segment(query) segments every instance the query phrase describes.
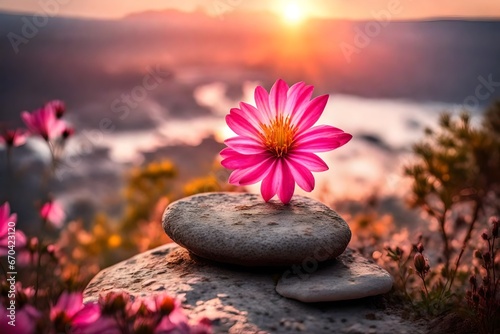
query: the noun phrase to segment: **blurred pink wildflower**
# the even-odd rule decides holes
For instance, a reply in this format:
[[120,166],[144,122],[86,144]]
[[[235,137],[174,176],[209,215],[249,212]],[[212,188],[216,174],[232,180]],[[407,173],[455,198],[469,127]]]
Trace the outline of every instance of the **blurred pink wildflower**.
[[[0,321],[0,333],[19,334],[28,334],[35,333],[37,322],[42,314],[35,307],[28,303],[29,299],[31,299],[35,292],[32,287],[30,287],[23,289],[22,285],[18,282],[16,285],[16,298],[15,296],[16,306],[14,318],[8,308],[10,305],[10,299],[4,298],[2,306],[0,310],[0,317],[3,321]],[[13,319],[15,319],[15,327],[7,323]]]
[[263,199],[267,202],[277,194],[282,203],[289,203],[293,195],[296,182],[304,191],[311,192],[315,186],[315,180],[312,172],[328,171],[328,165],[314,153],[333,150],[347,143],[353,137],[340,129],[327,125],[313,126],[322,114],[328,100],[328,94],[311,99],[313,87],[300,82],[290,87],[281,79],[276,81],[269,93],[259,85],[255,91],[255,107],[241,101],[240,108],[233,108],[226,117],[227,124],[238,136],[225,140],[227,147],[221,151],[222,165],[233,170],[228,182],[237,185],[249,185],[262,181],[261,192]]
[[0,136],[0,144],[2,144],[8,147],[17,147],[25,144],[27,136],[26,132],[24,130],[20,129],[17,129],[13,130],[5,130]]
[[40,211],[40,215],[42,219],[51,224],[57,228],[61,228],[66,216],[64,211],[61,205],[56,201],[49,201],[43,205]]
[[[16,251],[20,250],[20,249],[26,245],[26,238],[25,234],[21,231],[15,229],[17,221],[17,214],[10,214],[10,207],[8,201],[0,207],[0,256],[4,256],[8,254],[9,246],[14,246]],[[15,230],[14,234],[11,233]]]
[[57,119],[61,119],[66,111],[66,107],[64,102],[60,100],[53,100],[45,104],[45,108],[52,109]]
[[93,324],[100,316],[99,305],[91,303],[84,305],[83,302],[83,297],[81,292],[63,292],[55,305],[51,307],[50,314],[50,319],[54,326],[56,332],[66,332],[69,327],[79,332],[86,332],[85,329]]
[[99,296],[99,304],[101,308],[101,316],[92,326],[88,328],[89,333],[100,333],[117,334],[125,332],[145,332],[159,334],[166,334],[170,333],[183,334],[211,334],[211,324],[209,320],[204,318],[196,322],[189,322],[187,317],[184,313],[180,301],[171,297],[166,293],[145,297],[137,297],[133,300],[126,292],[111,292],[106,295]]
[[53,107],[47,105],[43,107],[30,113],[25,111],[21,115],[24,122],[32,134],[39,135],[44,139],[48,141],[57,137],[61,135],[64,130],[66,126],[65,123],[57,118],[55,110]]
[[73,127],[66,125],[66,126],[61,135],[63,136],[61,137],[65,140],[74,135],[75,131]]

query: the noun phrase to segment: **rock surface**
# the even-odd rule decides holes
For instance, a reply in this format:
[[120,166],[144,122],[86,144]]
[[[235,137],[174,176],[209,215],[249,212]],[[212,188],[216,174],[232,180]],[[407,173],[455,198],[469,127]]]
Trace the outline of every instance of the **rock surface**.
[[184,298],[184,306],[192,319],[205,316],[212,320],[215,333],[247,334],[264,333],[316,333],[408,333],[415,334],[427,332],[425,322],[411,322],[401,317],[401,307],[386,305],[381,297],[363,299],[356,301],[321,303],[308,304],[285,298],[275,292],[275,282],[284,269],[247,268],[216,264],[193,256],[184,249],[175,244],[167,244],[124,261],[102,271],[92,280],[84,292],[85,302],[96,301],[99,294],[117,290],[123,290],[135,296],[142,296],[165,292]]
[[389,292],[392,288],[393,280],[389,273],[377,265],[349,249],[335,260],[324,263],[315,268],[311,266],[301,268],[304,270],[294,273],[291,269],[283,274],[276,287],[276,291],[284,297],[295,299],[304,302],[313,302],[338,301],[356,299],[382,294]]
[[177,243],[198,256],[215,261],[248,266],[270,266],[299,264],[311,257],[320,262],[335,258],[345,250],[351,238],[351,233],[347,224],[337,213],[321,203],[307,197],[295,196],[288,206],[276,201],[265,203],[258,195],[235,193],[211,193],[192,196],[172,203],[165,211],[163,218],[163,227],[168,236]]

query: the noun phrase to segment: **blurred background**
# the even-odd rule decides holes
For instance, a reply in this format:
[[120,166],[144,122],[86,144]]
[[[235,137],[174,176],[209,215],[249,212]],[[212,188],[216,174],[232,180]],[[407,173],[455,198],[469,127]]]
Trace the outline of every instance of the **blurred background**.
[[[300,80],[315,86],[314,95],[330,94],[330,99],[320,123],[332,124],[354,135],[353,140],[343,148],[321,155],[331,167],[329,171],[317,175],[317,186],[311,196],[330,204],[348,217],[354,216],[376,202],[379,214],[390,213],[379,225],[382,233],[384,224],[417,225],[420,218],[404,204],[412,182],[403,175],[404,166],[412,162],[411,145],[423,138],[425,127],[436,125],[440,112],[449,111],[456,114],[466,109],[472,113],[472,122],[478,122],[486,107],[500,96],[500,5],[494,0],[444,0],[437,3],[402,0],[322,0],[308,1],[290,0],[266,1],[230,0],[140,1],[0,0],[0,122],[2,129],[22,126],[20,111],[33,111],[52,99],[62,99],[68,107],[65,119],[77,130],[66,146],[64,160],[47,186],[41,171],[50,164],[50,154],[43,141],[35,138],[13,152],[12,159],[15,173],[7,177],[4,151],[0,153],[1,187],[0,198],[10,200],[12,211],[18,212],[20,228],[30,233],[37,232],[38,216],[35,209],[47,193],[63,205],[71,237],[81,232],[80,242],[97,255],[104,250],[129,244],[135,253],[165,241],[159,223],[161,212],[169,201],[202,191],[223,190],[258,191],[258,186],[245,189],[232,189],[227,183],[229,172],[220,167],[218,153],[224,146],[222,141],[231,135],[223,117],[242,100],[253,104],[253,91],[258,84],[268,89],[279,77],[292,84]],[[115,262],[120,256],[110,254],[100,265]],[[8,178],[13,178],[15,186],[4,187]],[[101,249],[97,248],[97,239],[102,241]]]

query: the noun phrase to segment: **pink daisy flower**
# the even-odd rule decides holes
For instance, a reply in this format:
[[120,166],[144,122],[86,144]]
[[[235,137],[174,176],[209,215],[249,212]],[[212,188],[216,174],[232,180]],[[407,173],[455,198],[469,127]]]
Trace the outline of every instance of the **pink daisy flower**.
[[312,172],[328,171],[328,165],[314,153],[333,150],[347,143],[353,136],[340,129],[327,125],[314,125],[321,116],[328,100],[328,94],[311,99],[313,87],[300,82],[290,87],[281,79],[274,84],[269,93],[259,85],[255,91],[256,107],[243,102],[240,103],[240,108],[233,108],[226,117],[226,123],[238,136],[225,140],[227,147],[221,151],[222,165],[233,170],[228,181],[232,184],[244,186],[262,181],[261,192],[263,199],[267,202],[277,194],[280,200],[286,204],[290,202],[295,189],[295,183],[308,193],[315,188],[315,180]]
[[0,144],[2,144],[8,147],[15,147],[22,146],[26,141],[27,136],[25,131],[20,129],[16,129],[14,130],[7,130],[3,132],[0,136]]
[[55,109],[51,106],[47,105],[43,107],[30,113],[25,111],[21,115],[24,122],[32,134],[39,135],[44,139],[48,141],[61,135],[65,128],[65,123],[57,118]]

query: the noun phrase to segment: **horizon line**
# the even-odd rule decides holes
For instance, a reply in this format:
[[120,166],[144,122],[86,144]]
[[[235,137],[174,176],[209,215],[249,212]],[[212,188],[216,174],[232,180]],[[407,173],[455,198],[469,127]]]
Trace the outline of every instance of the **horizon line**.
[[[172,8],[167,8],[160,10],[149,10],[132,12],[122,16],[111,16],[107,17],[103,16],[98,16],[71,14],[55,15],[51,17],[82,20],[113,21],[118,21],[126,19],[132,16],[150,13],[153,14],[169,11],[186,14],[202,14],[210,18],[217,18],[217,15],[212,15],[201,8],[197,8],[196,10],[184,10]],[[405,18],[395,19],[391,22],[416,22],[439,21],[500,21],[500,16],[453,16],[428,16]],[[334,21],[344,21],[359,22],[372,21],[375,17],[370,16],[363,18],[335,17],[312,15],[306,19],[309,20]],[[252,15],[259,13],[264,13],[275,16],[279,16],[280,15],[269,10],[246,10],[246,14],[241,11],[234,11],[229,13],[225,13],[224,16],[234,16],[235,14]],[[24,11],[15,11],[0,8],[0,14],[4,14],[14,16],[34,16],[40,12]]]

